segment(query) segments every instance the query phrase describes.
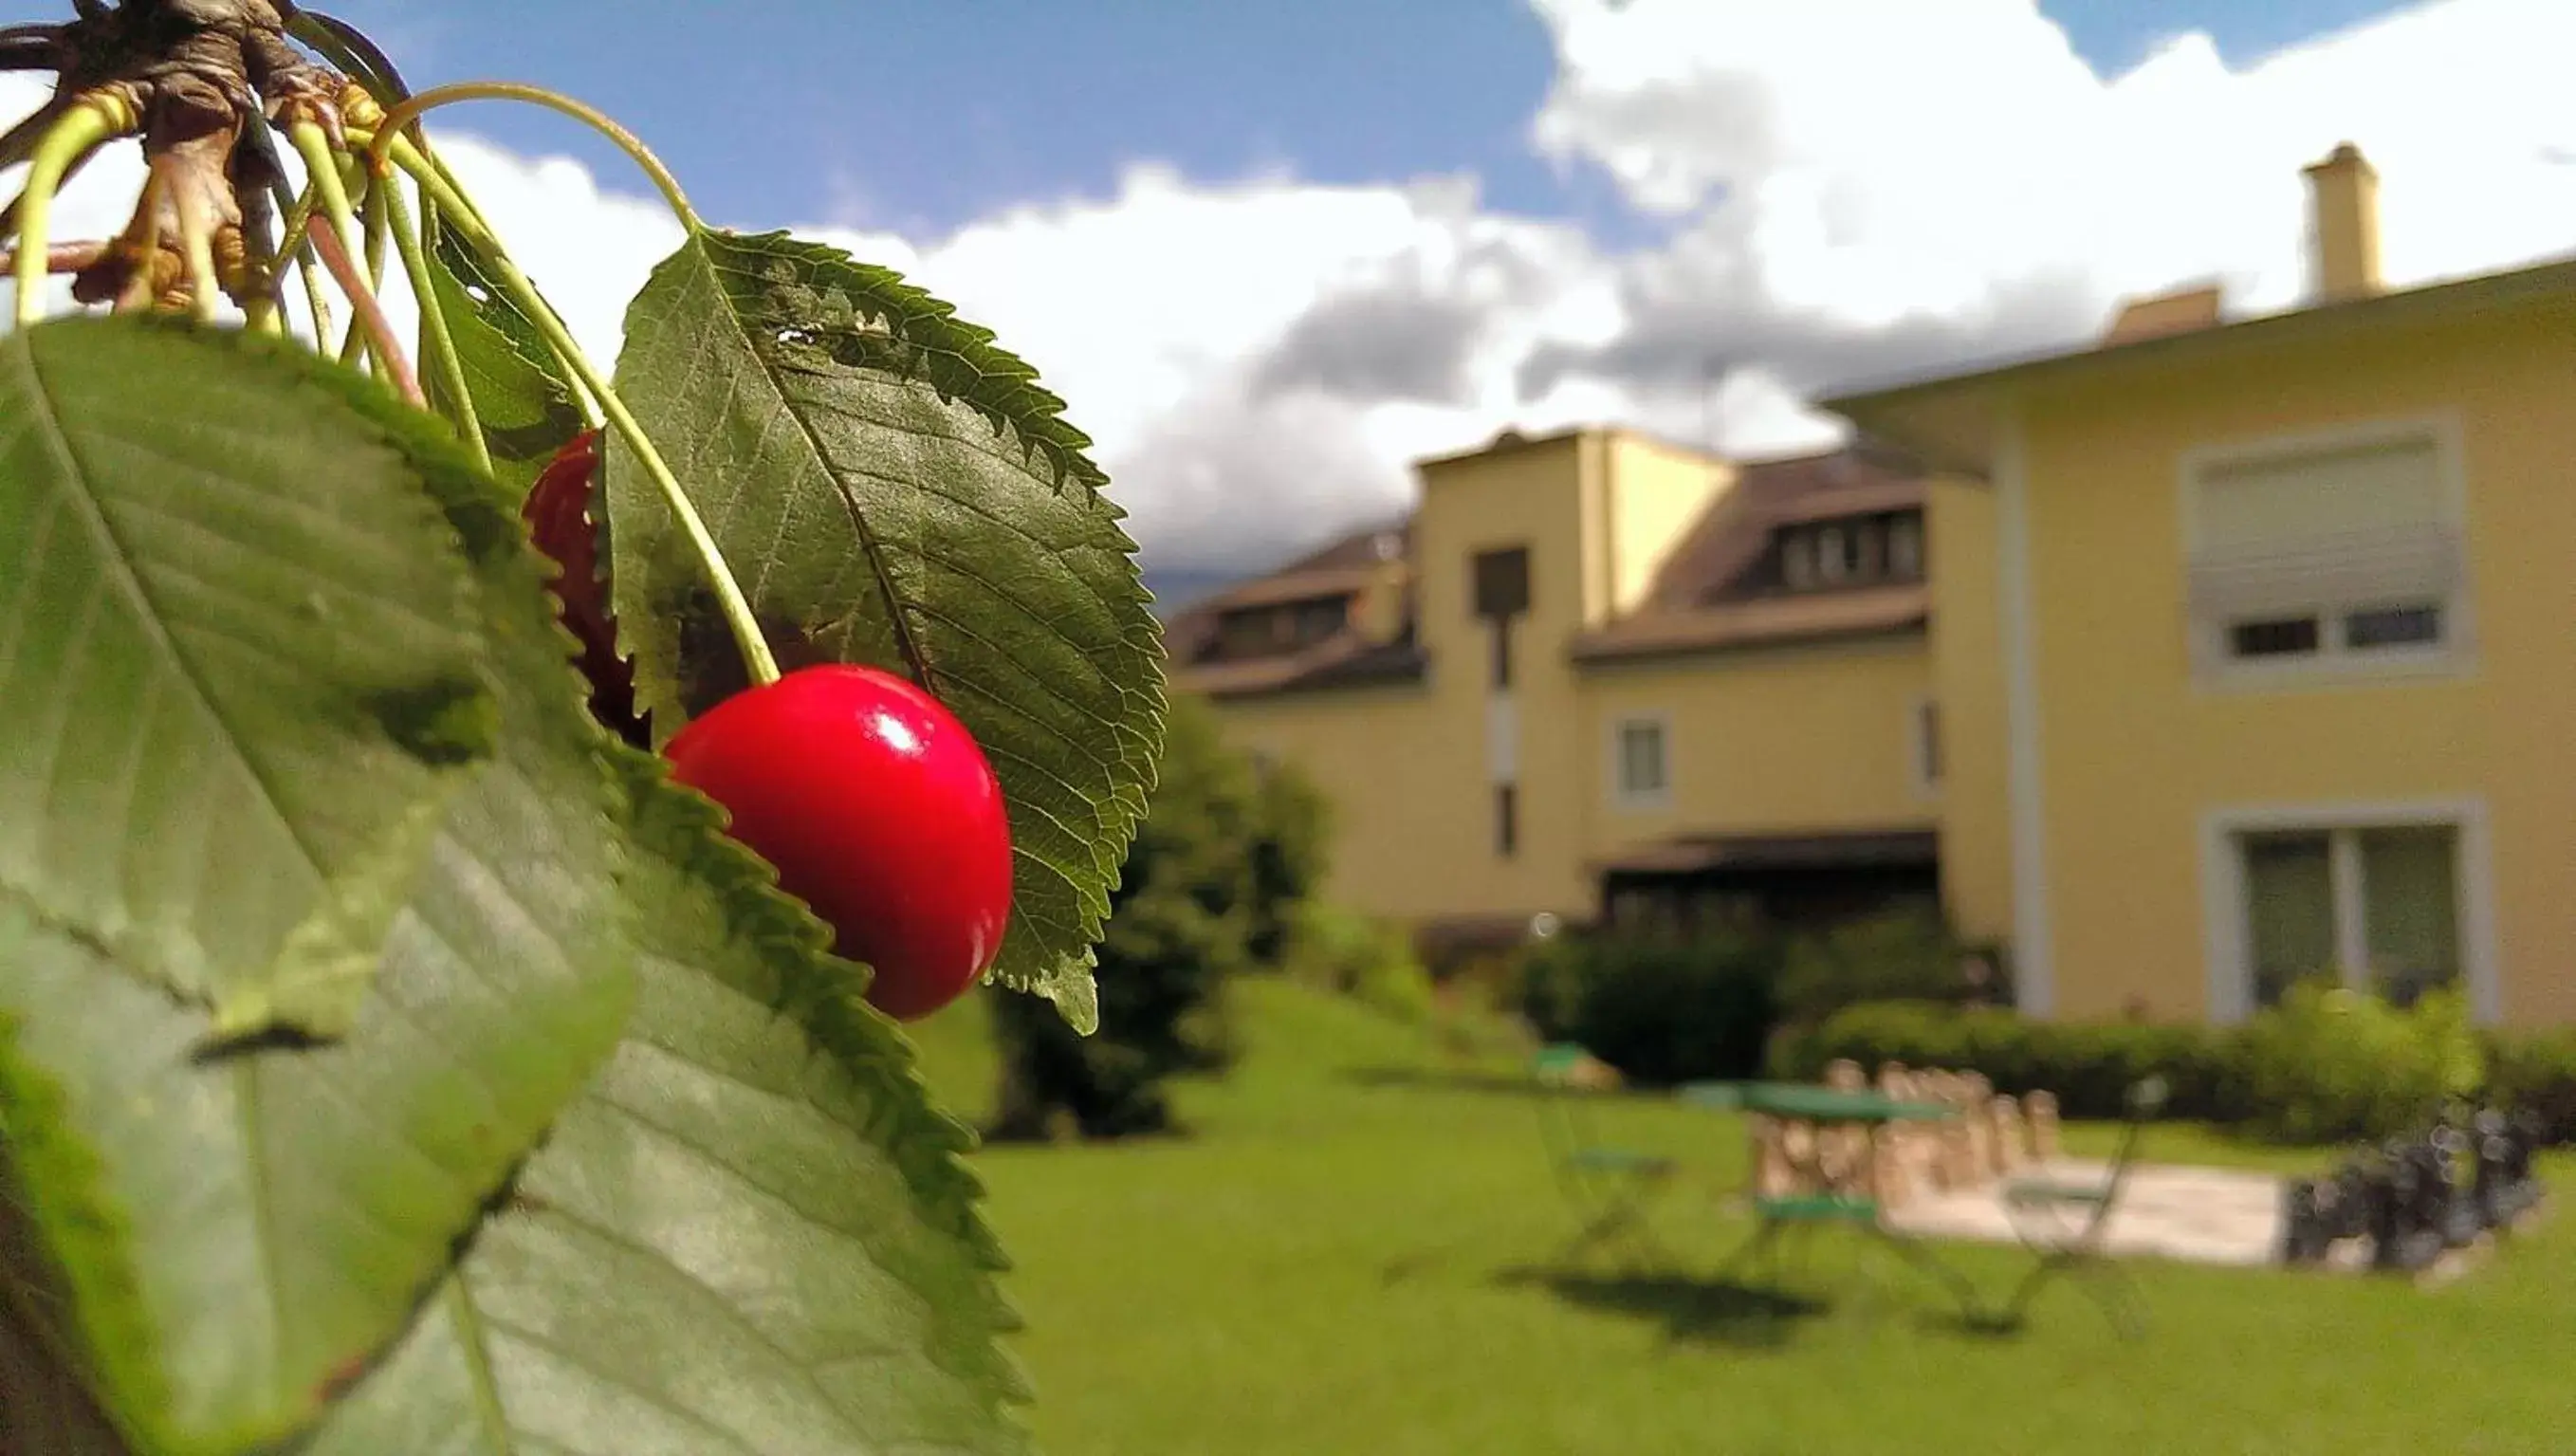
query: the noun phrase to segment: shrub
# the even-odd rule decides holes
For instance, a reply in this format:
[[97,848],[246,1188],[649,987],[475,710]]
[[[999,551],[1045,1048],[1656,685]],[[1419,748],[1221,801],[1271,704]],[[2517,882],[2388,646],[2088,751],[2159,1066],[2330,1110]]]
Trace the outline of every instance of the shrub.
[[1255,961],[1269,966],[1285,963],[1308,898],[1323,881],[1328,868],[1331,820],[1329,802],[1309,778],[1289,764],[1274,764],[1256,769],[1249,862],[1252,895],[1246,948]]
[[2387,1136],[2419,1124],[2449,1099],[2489,1086],[2490,1094],[2532,1105],[2560,1129],[2576,1128],[2576,1033],[2512,1044],[2498,1055],[2492,1078],[2457,992],[2436,992],[2402,1012],[2375,997],[2308,984],[2237,1030],[2171,1023],[2030,1021],[2001,1009],[1965,1009],[1922,1001],[1875,1002],[1846,1008],[1812,1030],[1786,1032],[1775,1040],[1768,1063],[1772,1076],[1813,1081],[1831,1060],[1845,1057],[1873,1070],[1885,1062],[1981,1073],[2003,1092],[2052,1091],[2066,1116],[2106,1120],[2121,1116],[2126,1088],[2153,1072],[2172,1086],[2166,1116],[2239,1125],[2258,1138],[2307,1143]]
[[2488,1096],[2503,1105],[2529,1110],[2540,1117],[2548,1140],[2557,1144],[2576,1143],[2576,1027],[2520,1036],[2504,1035],[2487,1038]]
[[1689,939],[1631,935],[1561,935],[1533,947],[1523,955],[1514,995],[1515,1008],[1544,1038],[1577,1042],[1634,1082],[1655,1087],[1697,1079],[1745,1077],[1757,1071],[1777,1015],[1773,990],[1780,958],[1774,945],[1762,936],[1701,934]]
[[1876,1002],[1846,1008],[1810,1032],[1785,1034],[1773,1045],[1769,1074],[1790,1080],[1815,1080],[1834,1059],[1847,1058],[1874,1072],[1882,1063],[1980,1073],[2000,1091],[2019,1095],[2041,1088],[2057,1095],[2063,1115],[2082,1118],[2121,1117],[2127,1088],[2149,1073],[2164,1075],[2171,1087],[2168,1116],[2223,1120],[2244,1104],[2226,1035],[2194,1026],[2142,1023],[2034,1022],[2002,1008],[1965,1009],[1930,1002]]
[[1783,1018],[1796,1025],[1813,1025],[1847,1006],[1874,1001],[1917,1001],[1963,1003],[1995,989],[1973,985],[1964,968],[1973,950],[1953,934],[1936,906],[1908,903],[1816,933],[1800,935],[1788,942],[1777,993]]
[[2391,1136],[2406,1131],[2438,1111],[2447,1098],[2473,1094],[2485,1080],[2481,1049],[2467,1021],[2465,1002],[2455,989],[2429,992],[2404,1012],[2371,995],[2315,982],[2301,982],[2247,1024],[2240,1039],[2249,1095],[2244,1121],[2254,1135],[2285,1142],[2308,1143]]
[[998,1139],[1048,1139],[1069,1122],[1086,1137],[1106,1138],[1164,1131],[1172,1124],[1164,1084],[1176,1074],[1222,1070],[1234,1054],[1222,987],[1231,975],[1263,964],[1255,949],[1268,922],[1293,918],[1320,857],[1302,850],[1261,862],[1266,849],[1296,842],[1296,829],[1268,818],[1286,799],[1268,791],[1246,757],[1225,745],[1205,705],[1176,699],[1169,717],[1167,750],[1148,815],[1127,855],[1099,950],[1099,1026],[1094,1036],[1078,1037],[1042,1002],[1027,997],[998,997],[992,1009],[1002,1065],[997,1118],[990,1132]]
[[1299,906],[1290,943],[1289,965],[1298,978],[1334,994],[1346,996],[1400,1021],[1417,1023],[1429,1019],[1435,1003],[1431,978],[1416,955],[1409,934],[1385,921],[1310,901]]

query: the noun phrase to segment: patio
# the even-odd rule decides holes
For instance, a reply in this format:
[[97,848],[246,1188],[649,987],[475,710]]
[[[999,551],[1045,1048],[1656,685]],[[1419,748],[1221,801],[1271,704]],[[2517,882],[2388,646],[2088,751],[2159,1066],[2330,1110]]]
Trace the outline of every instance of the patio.
[[[2285,1178],[2263,1173],[2211,1167],[2141,1163],[2132,1168],[2102,1232],[2103,1252],[2115,1257],[2153,1257],[2208,1264],[2244,1266],[2274,1265],[2281,1259]],[[2001,1182],[1951,1190],[1925,1189],[1886,1212],[1890,1227],[1911,1237],[2009,1243],[2018,1241],[2006,1210]],[[2110,1175],[2108,1162],[2057,1157],[2025,1168],[2027,1174],[2074,1183],[2102,1183]]]

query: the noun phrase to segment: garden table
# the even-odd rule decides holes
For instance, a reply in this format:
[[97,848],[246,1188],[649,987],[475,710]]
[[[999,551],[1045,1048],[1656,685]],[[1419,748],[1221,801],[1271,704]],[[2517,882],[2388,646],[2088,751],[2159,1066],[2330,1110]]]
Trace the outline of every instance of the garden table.
[[[1874,1154],[1858,1159],[1858,1177],[1823,1166],[1824,1135],[1813,1140],[1804,1156],[1788,1153],[1803,1189],[1784,1195],[1766,1195],[1758,1185],[1759,1165],[1749,1199],[1758,1223],[1753,1236],[1723,1267],[1730,1270],[1752,1256],[1775,1248],[1778,1235],[1786,1228],[1844,1223],[1875,1239],[1906,1262],[1933,1275],[1960,1298],[1963,1313],[1972,1317],[1979,1311],[1973,1287],[1917,1243],[1887,1226],[1876,1181],[1878,1160]],[[1876,1128],[1899,1122],[1936,1121],[1956,1116],[1959,1109],[1945,1103],[1894,1099],[1872,1090],[1848,1090],[1811,1084],[1758,1082],[1694,1082],[1679,1089],[1678,1099],[1692,1106],[1810,1124],[1821,1134],[1836,1129],[1856,1130],[1873,1142]]]

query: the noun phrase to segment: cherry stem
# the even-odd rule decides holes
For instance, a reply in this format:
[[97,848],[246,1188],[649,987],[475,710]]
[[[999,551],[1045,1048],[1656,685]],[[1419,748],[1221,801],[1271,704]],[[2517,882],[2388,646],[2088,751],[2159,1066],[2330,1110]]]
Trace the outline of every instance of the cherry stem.
[[390,216],[391,231],[419,310],[424,355],[436,372],[444,398],[462,440],[478,466],[489,474],[492,462],[428,260],[399,183],[390,176],[379,176],[372,185],[383,193]]
[[303,237],[303,217],[308,217],[316,194],[310,185],[300,198],[290,193],[282,180],[272,182],[272,194],[281,215],[296,218],[294,225],[276,251],[271,262],[270,286],[272,290],[291,256],[304,288],[317,353],[328,348],[332,316],[308,242]]
[[313,232],[311,240],[350,303],[354,314],[352,332],[364,327],[372,347],[384,362],[402,399],[425,410],[426,402],[417,378],[401,348],[375,294],[367,288],[359,266],[333,230]]
[[[421,187],[424,225],[448,212],[456,212],[466,224],[457,231],[472,243],[471,227],[489,241],[497,236],[441,157],[425,146],[417,145],[407,136],[397,134],[389,150],[392,161]],[[578,375],[565,381],[587,428],[597,429],[604,423],[604,416],[585,382]],[[371,152],[376,133],[352,128],[352,144],[366,144]],[[562,323],[539,293],[535,307]]]
[[479,99],[514,100],[539,105],[584,122],[620,148],[645,171],[681,223],[693,232],[704,227],[672,173],[638,137],[613,119],[586,104],[545,88],[513,82],[469,82],[446,85],[418,93],[387,109],[368,148],[370,165],[380,167],[402,131],[427,111],[456,102]]
[[308,120],[298,120],[289,127],[290,140],[306,167],[308,186],[316,195],[320,209],[328,223],[336,232],[345,252],[354,254],[360,245],[359,229],[333,152],[321,126]]
[[[365,274],[370,290],[381,295],[386,274],[389,216],[384,205],[383,188],[371,182],[359,206],[359,220],[365,239]],[[364,337],[353,329],[340,354],[343,364],[354,364],[357,341]]]
[[50,211],[56,190],[75,161],[108,138],[135,129],[140,118],[133,104],[119,92],[98,92],[85,97],[53,124],[34,148],[18,209],[18,255],[15,261],[15,323],[20,330],[32,327],[41,320],[49,249]]
[[[457,232],[490,263],[495,280],[538,329],[557,356],[596,397],[610,425],[624,439],[696,551],[744,659],[749,678],[755,687],[775,682],[782,676],[750,605],[713,536],[664,459],[618,395],[491,233],[419,153],[402,141],[396,129],[398,119],[392,113],[377,134],[379,144],[391,137],[393,157],[453,219]],[[415,103],[435,93],[422,93]]]

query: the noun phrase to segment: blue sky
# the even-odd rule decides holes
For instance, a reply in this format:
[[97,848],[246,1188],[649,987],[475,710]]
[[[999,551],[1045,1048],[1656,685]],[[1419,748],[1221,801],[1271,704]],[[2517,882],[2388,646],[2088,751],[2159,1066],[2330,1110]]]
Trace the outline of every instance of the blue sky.
[[[2380,168],[2384,268],[2395,287],[2566,254],[2576,234],[2576,111],[2565,100],[2576,0],[1900,0],[764,0],[320,0],[374,33],[418,86],[468,78],[540,81],[605,108],[667,156],[704,216],[738,228],[792,227],[911,276],[1032,363],[1088,434],[1154,570],[1249,571],[1404,511],[1415,493],[1412,461],[1477,446],[1500,429],[1622,423],[1746,459],[1829,448],[1842,432],[1812,401],[1845,387],[2091,340],[2127,298],[2217,281],[2234,315],[2296,306],[2307,293],[2305,165],[2350,139]],[[519,259],[598,358],[615,356],[628,301],[679,233],[628,163],[569,121],[533,108],[478,102],[433,119],[442,146]],[[57,210],[65,237],[121,226],[138,183],[131,157],[87,172]],[[0,120],[37,105],[41,82],[0,75]]]
[[[451,79],[543,79],[625,119],[673,164],[709,216],[747,226],[826,221],[930,237],[1012,204],[1109,193],[1125,163],[1152,158],[1204,183],[1282,171],[1307,182],[1358,183],[1462,172],[1477,176],[1491,209],[1578,221],[1607,245],[1635,241],[1646,228],[1607,179],[1587,167],[1561,172],[1533,154],[1525,135],[1556,61],[1543,23],[1518,0],[1230,0],[1216,5],[1177,0],[770,0],[752,5],[643,0],[338,0],[331,8],[383,39],[418,86]],[[2132,67],[2162,35],[2205,30],[2231,65],[2395,8],[2385,0],[2051,0],[2041,6],[2098,73]],[[615,180],[614,157],[565,121],[489,104],[453,113],[446,122],[530,151],[568,150]]]

